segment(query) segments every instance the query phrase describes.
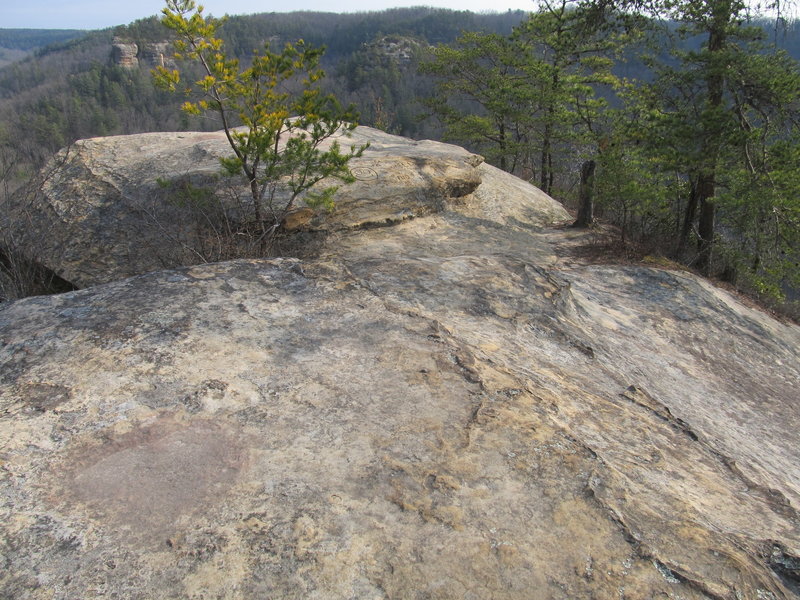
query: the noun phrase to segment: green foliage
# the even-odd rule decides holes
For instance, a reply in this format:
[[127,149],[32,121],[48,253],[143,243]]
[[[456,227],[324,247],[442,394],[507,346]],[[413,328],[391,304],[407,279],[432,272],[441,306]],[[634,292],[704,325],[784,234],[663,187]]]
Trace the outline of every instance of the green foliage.
[[574,3],[567,0],[544,0],[533,14],[515,30],[515,37],[523,46],[523,53],[529,56],[525,71],[536,92],[533,108],[536,119],[540,150],[540,187],[549,194],[553,189],[556,169],[554,157],[558,148],[569,145],[585,155],[595,155],[598,142],[604,135],[603,114],[607,107],[606,96],[612,96],[619,83],[613,69],[615,62],[634,39],[626,28],[624,16],[616,13],[603,14],[601,19],[588,3]]
[[719,207],[721,230],[721,251],[728,265],[734,267],[740,281],[763,295],[782,298],[787,289],[800,289],[800,173],[797,167],[800,162],[800,136],[796,133],[793,137],[780,140],[764,149],[766,154],[761,156],[769,162],[769,169],[754,170],[746,167],[726,172],[726,188],[719,196]]
[[467,144],[486,155],[488,160],[504,169],[538,181],[544,192],[552,192],[559,162],[553,158],[575,148],[595,145],[600,117],[608,102],[598,93],[606,88],[610,92],[618,83],[612,71],[614,60],[630,40],[622,31],[609,25],[596,26],[593,13],[564,0],[555,3],[545,2],[508,36],[478,33],[464,33],[454,47],[440,46],[434,50],[433,60],[423,66],[424,71],[438,77],[437,94],[428,101],[428,106],[445,124],[447,137]]
[[[354,181],[347,165],[349,160],[362,154],[365,147],[352,147],[344,153],[336,141],[323,150],[322,143],[340,131],[351,131],[356,125],[354,112],[341,108],[335,98],[321,91],[318,84],[324,75],[318,64],[324,50],[310,48],[301,40],[295,44],[287,43],[280,52],[273,52],[268,43],[262,52],[254,54],[248,67],[224,52],[222,39],[215,36],[221,21],[205,17],[192,0],[167,0],[162,23],[177,35],[175,58],[193,61],[202,67],[202,76],[187,88],[200,92],[201,98],[184,102],[183,111],[193,115],[212,113],[219,117],[234,154],[221,162],[228,175],[244,175],[250,188],[252,204],[251,233],[266,244],[302,195],[306,206],[332,208],[337,185],[330,185],[311,190],[320,182],[336,179],[346,183]],[[180,71],[160,66],[154,72],[158,85],[175,92],[183,85]]]
[[653,75],[647,80],[629,81],[622,96],[626,102],[616,122],[614,141],[599,181],[603,207],[610,214],[617,215],[625,233],[640,235],[650,241],[657,240],[671,255],[710,273],[712,269],[760,294],[778,296],[786,289],[796,289],[800,282],[797,229],[800,206],[797,172],[800,113],[800,65],[785,53],[764,42],[764,28],[747,22],[747,6],[734,0],[688,0],[662,3],[659,14],[680,20],[676,32],[695,43],[674,45],[661,60],[650,59]]
[[606,219],[619,224],[623,243],[628,237],[647,241],[653,250],[675,233],[675,225],[679,218],[675,213],[675,199],[681,185],[666,172],[661,169],[658,163],[638,146],[629,144],[629,140],[622,135],[623,127],[616,122],[618,128],[604,142],[598,157],[598,174],[595,180],[595,200],[598,212]]
[[453,47],[442,45],[434,48],[432,60],[421,65],[422,72],[438,77],[436,95],[426,100],[426,106],[445,124],[445,138],[464,143],[485,156],[489,162],[511,172],[519,171],[525,161],[530,144],[528,137],[530,125],[528,108],[531,93],[522,70],[522,54],[517,44],[506,35],[465,32]]

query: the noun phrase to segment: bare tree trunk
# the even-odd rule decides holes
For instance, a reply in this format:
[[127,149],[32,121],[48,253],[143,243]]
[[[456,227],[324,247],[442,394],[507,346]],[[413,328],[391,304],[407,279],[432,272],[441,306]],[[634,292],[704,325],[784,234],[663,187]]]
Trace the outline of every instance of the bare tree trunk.
[[689,235],[692,229],[696,215],[698,203],[698,195],[697,191],[698,179],[693,175],[690,179],[690,191],[688,201],[685,208],[683,223],[680,233],[678,243],[676,250],[676,255],[680,256],[685,252],[688,241]]
[[547,194],[551,194],[552,182],[552,176],[551,172],[552,166],[551,147],[552,125],[548,122],[545,127],[542,137],[541,157],[540,189]]
[[716,204],[714,200],[714,191],[715,185],[712,174],[710,181],[703,181],[701,182],[705,189],[701,187],[700,204],[700,212],[698,226],[698,233],[699,237],[698,246],[699,251],[697,265],[702,272],[707,274],[711,264],[713,246],[715,230],[715,222]]
[[[719,126],[714,120],[723,105],[725,80],[724,75],[718,68],[713,68],[706,77],[707,105],[712,121],[705,124],[701,156],[702,165],[697,182],[697,194],[700,211],[698,227],[699,242],[697,266],[704,274],[708,274],[711,264],[715,227],[716,201],[715,201],[717,165],[721,144],[721,132]],[[731,17],[733,1],[729,0],[711,3],[712,9],[708,27],[708,50],[713,57],[724,51],[727,44],[727,28]]]
[[577,219],[571,226],[583,228],[588,227],[593,224],[594,220],[593,215],[593,204],[594,178],[596,165],[594,160],[584,161],[581,170],[581,177],[579,191],[579,199],[580,205]]
[[504,171],[508,172],[507,156],[506,153],[507,152],[506,133],[505,123],[501,121],[499,124],[499,144],[501,153],[500,160],[500,169]]

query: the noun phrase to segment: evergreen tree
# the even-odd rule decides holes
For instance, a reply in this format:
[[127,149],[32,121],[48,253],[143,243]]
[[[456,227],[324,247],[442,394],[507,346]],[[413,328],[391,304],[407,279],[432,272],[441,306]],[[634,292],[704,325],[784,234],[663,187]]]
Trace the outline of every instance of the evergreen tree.
[[562,164],[569,162],[562,157],[580,147],[593,147],[596,152],[600,116],[608,104],[601,91],[609,92],[618,84],[611,67],[628,40],[622,29],[615,28],[607,21],[598,21],[593,12],[564,0],[552,3],[546,1],[507,37],[496,34],[465,33],[453,47],[441,46],[434,50],[434,58],[422,68],[439,79],[436,95],[428,101],[428,106],[445,124],[447,137],[467,144],[486,155],[488,160],[503,169],[536,180],[543,191],[553,193],[558,161],[554,158],[559,152]]
[[539,188],[548,193],[552,193],[556,168],[554,158],[558,148],[582,148],[588,146],[591,154],[598,150],[598,140],[605,135],[600,125],[602,114],[607,107],[607,99],[619,83],[612,70],[615,63],[631,40],[618,15],[600,19],[589,5],[563,0],[543,0],[536,11],[515,30],[514,37],[521,45],[526,78],[535,95],[531,108],[538,138],[535,142],[540,152],[539,169]]
[[421,72],[436,76],[438,80],[435,95],[426,100],[426,106],[445,124],[445,139],[466,143],[474,150],[482,153],[490,163],[498,165],[502,169],[513,173],[521,170],[530,152],[530,143],[532,91],[523,72],[523,55],[519,44],[507,36],[469,32],[460,36],[454,46],[441,45],[434,49],[432,60],[421,65]]
[[[230,175],[244,175],[251,192],[252,221],[247,224],[247,231],[263,253],[288,213],[292,211],[301,195],[306,205],[312,207],[331,207],[337,186],[332,184],[313,191],[315,184],[333,179],[351,183],[354,179],[347,166],[350,159],[361,154],[365,147],[352,147],[344,153],[335,141],[326,150],[319,149],[322,143],[338,132],[352,130],[356,126],[354,113],[341,109],[336,99],[321,92],[318,83],[324,75],[318,64],[324,50],[310,48],[301,40],[295,44],[287,43],[281,52],[272,52],[268,41],[263,52],[254,54],[249,67],[243,68],[238,59],[225,54],[222,39],[216,37],[219,21],[213,18],[205,18],[193,0],[167,0],[167,7],[163,11],[163,24],[177,35],[175,59],[188,59],[200,65],[203,75],[193,86],[203,95],[200,100],[184,102],[183,110],[196,115],[206,112],[217,114],[234,155],[221,162]],[[160,66],[154,72],[158,84],[175,92],[181,83],[181,72]],[[289,89],[291,83],[300,90],[295,93]]]
[[[660,15],[678,21],[677,33],[683,38],[700,39],[700,46],[693,49],[673,47],[669,62],[654,63],[655,79],[641,84],[635,94],[637,121],[648,133],[640,138],[662,171],[672,171],[677,180],[683,183],[682,214],[676,237],[676,255],[687,254],[689,239],[697,239],[697,251],[692,261],[702,271],[709,272],[713,265],[713,249],[721,240],[724,252],[742,267],[742,249],[753,253],[749,270],[770,271],[764,266],[761,227],[768,213],[785,216],[792,212],[780,198],[777,173],[788,166],[784,158],[787,140],[796,138],[799,120],[800,68],[787,54],[764,42],[765,29],[748,21],[750,7],[739,0],[686,0],[659,5]],[[788,216],[781,229],[793,222]],[[751,214],[751,219],[741,219],[744,213]]]

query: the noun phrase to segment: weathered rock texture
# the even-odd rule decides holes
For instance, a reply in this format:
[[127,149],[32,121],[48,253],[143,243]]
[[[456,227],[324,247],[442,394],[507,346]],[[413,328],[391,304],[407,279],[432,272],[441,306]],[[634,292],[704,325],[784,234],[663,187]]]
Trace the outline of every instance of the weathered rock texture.
[[376,57],[384,57],[396,63],[402,64],[411,62],[414,56],[419,50],[421,46],[420,42],[410,37],[395,35],[384,36],[364,46],[364,50],[371,51]]
[[[233,194],[248,201],[249,192],[242,187],[240,178],[221,178],[219,158],[232,153],[223,132],[209,133],[162,133],[92,139],[79,142],[56,158],[40,194],[29,204],[17,206],[19,230],[14,236],[36,250],[36,259],[78,288],[155,270],[197,262],[197,255],[186,249],[192,245],[193,221],[189,216],[192,203],[181,198],[181,190],[212,188],[222,203]],[[442,211],[455,204],[511,202],[515,208],[505,209],[510,217],[539,214],[539,219],[566,218],[564,209],[531,186],[483,164],[480,157],[454,146],[428,141],[413,141],[361,126],[350,137],[334,136],[323,147],[337,140],[344,146],[370,144],[367,154],[351,163],[357,181],[338,192],[335,213],[318,215],[309,228],[320,233],[383,225]],[[478,187],[484,177],[488,184]]]
[[140,59],[150,66],[163,66],[172,68],[176,65],[173,56],[173,51],[172,44],[168,42],[154,42],[145,44],[139,52]]
[[172,44],[168,42],[149,42],[140,46],[131,40],[115,37],[112,44],[111,59],[115,65],[125,68],[132,69],[142,67],[165,66],[171,68],[175,66]]
[[[391,200],[379,206],[357,205],[339,223],[390,221],[387,227],[333,227],[315,258],[228,262],[153,273],[58,296],[25,299],[0,309],[0,499],[0,598],[278,598],[771,599],[800,597],[800,402],[800,329],[772,320],[690,274],[631,266],[587,265],[560,253],[584,234],[541,228],[561,214],[529,186],[494,188],[507,177],[453,149],[453,173],[479,172],[480,186],[433,209],[377,167],[366,165]],[[395,218],[406,200],[417,218]]]
[[137,44],[120,38],[114,38],[112,46],[112,59],[115,64],[121,67],[132,69],[139,66],[138,53],[139,49]]

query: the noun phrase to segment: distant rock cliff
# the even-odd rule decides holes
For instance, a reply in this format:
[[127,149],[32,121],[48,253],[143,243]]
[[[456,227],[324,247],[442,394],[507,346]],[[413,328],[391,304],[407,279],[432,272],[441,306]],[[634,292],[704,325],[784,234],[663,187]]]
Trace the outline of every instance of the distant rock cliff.
[[117,65],[126,68],[133,68],[138,67],[139,63],[138,56],[138,47],[135,43],[118,38],[114,38],[112,46],[112,61]]
[[150,66],[174,66],[174,61],[172,58],[173,51],[171,42],[156,42],[146,44],[140,49],[139,53],[140,59]]
[[368,44],[365,44],[365,49],[379,56],[383,56],[401,64],[411,62],[415,54],[419,52],[421,45],[418,41],[408,37],[395,35],[384,36]]
[[156,66],[175,66],[172,57],[172,45],[168,42],[161,42],[147,43],[140,46],[133,42],[116,36],[113,41],[111,57],[114,64],[126,68],[136,68],[142,66],[149,68]]
[[407,141],[360,127],[356,135],[375,143],[354,168],[359,182],[341,198],[335,214],[314,216],[315,244],[304,259],[242,260],[167,270],[114,281],[125,274],[122,246],[134,257],[151,251],[126,229],[129,201],[145,199],[155,177],[168,172],[203,179],[224,146],[213,134],[158,134],[86,141],[74,148],[74,162],[42,197],[41,213],[53,234],[52,267],[82,285],[112,281],[76,292],[11,302],[0,309],[0,598],[278,598],[761,599],[800,598],[800,328],[773,320],[691,274],[644,267],[586,264],[573,250],[587,234],[551,226],[568,218],[561,207],[533,187],[481,163],[478,157],[450,145]]

